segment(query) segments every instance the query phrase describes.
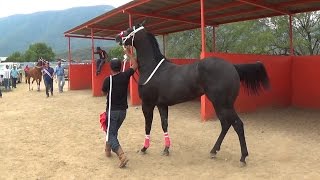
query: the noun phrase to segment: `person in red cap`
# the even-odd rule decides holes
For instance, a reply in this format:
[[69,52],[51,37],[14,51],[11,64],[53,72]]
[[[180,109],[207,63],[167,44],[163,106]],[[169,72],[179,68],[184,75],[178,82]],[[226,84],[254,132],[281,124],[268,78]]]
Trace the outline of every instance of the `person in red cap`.
[[[125,53],[126,53],[130,60],[132,65],[127,71],[121,72],[121,67],[122,63],[119,59],[111,60],[110,63],[112,78],[111,91],[110,88],[110,76],[105,79],[103,83],[102,90],[103,94],[107,95],[107,105],[106,109],[107,115],[109,110],[109,106],[111,106],[110,115],[110,124],[107,124],[108,129],[106,131],[108,139],[106,139],[105,153],[107,157],[111,157],[111,150],[118,155],[120,162],[119,168],[125,167],[128,161],[128,160],[121,147],[119,143],[118,137],[118,131],[122,124],[126,116],[126,111],[128,107],[127,99],[128,89],[128,85],[130,78],[134,73],[138,66],[137,62],[133,55],[129,53],[129,48],[124,48]],[[109,101],[109,95],[110,90],[111,92],[111,104]]]

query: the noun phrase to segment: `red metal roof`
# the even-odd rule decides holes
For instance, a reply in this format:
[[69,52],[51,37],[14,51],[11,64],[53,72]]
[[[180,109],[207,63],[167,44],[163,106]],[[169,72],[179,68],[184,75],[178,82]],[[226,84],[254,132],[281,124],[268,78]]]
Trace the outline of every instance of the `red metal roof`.
[[[151,32],[157,35],[166,34],[192,29],[200,28],[201,24],[200,11],[200,0],[181,0],[177,1],[173,0],[134,0],[120,7],[116,8],[82,24],[65,32],[65,36],[84,37],[91,37],[91,29],[93,29],[95,39],[96,38],[106,38],[104,39],[114,38],[119,32],[128,28],[129,26],[129,15],[130,13],[134,24],[138,23],[145,19],[147,20],[145,27]],[[217,26],[223,24],[242,21],[283,15],[287,15],[305,12],[320,10],[320,0],[222,0],[205,0],[205,24],[208,26]]]

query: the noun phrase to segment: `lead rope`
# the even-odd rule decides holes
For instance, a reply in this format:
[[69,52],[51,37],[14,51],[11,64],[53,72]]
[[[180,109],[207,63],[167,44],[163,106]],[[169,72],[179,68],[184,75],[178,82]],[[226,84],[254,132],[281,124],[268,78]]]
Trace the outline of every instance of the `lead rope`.
[[108,96],[109,100],[108,115],[108,124],[106,136],[106,142],[108,142],[109,135],[110,121],[111,106],[111,100],[112,86],[112,75],[110,75],[110,83],[109,98]]

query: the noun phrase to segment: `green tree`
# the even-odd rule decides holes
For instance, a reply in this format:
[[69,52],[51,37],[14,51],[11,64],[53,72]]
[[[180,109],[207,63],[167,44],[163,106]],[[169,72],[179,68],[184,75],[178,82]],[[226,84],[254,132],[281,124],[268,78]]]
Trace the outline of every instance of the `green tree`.
[[110,60],[113,58],[118,58],[119,60],[123,60],[123,54],[124,56],[123,48],[120,46],[116,46],[114,47],[113,47],[109,50],[108,55]]
[[23,56],[23,54],[19,52],[15,52],[9,56],[6,61],[11,62],[23,62],[24,61]]
[[294,29],[294,45],[295,53],[299,55],[315,55],[320,53],[320,12],[316,10],[316,12],[303,13],[299,14],[296,15],[293,21]]
[[50,61],[54,60],[55,55],[51,47],[48,46],[44,43],[36,43],[31,45],[30,45],[28,50],[25,53],[25,54],[24,58],[28,61],[34,61],[40,58],[41,57],[46,60]]

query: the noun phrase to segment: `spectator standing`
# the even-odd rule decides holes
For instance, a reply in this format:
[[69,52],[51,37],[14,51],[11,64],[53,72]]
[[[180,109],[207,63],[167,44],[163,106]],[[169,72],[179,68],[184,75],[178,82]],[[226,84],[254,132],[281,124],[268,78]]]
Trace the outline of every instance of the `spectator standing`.
[[5,89],[6,91],[11,89],[11,85],[10,81],[11,77],[10,72],[9,65],[6,65],[6,69],[4,71],[4,83]]
[[61,93],[63,92],[63,88],[65,83],[64,74],[65,76],[64,72],[64,68],[61,64],[61,59],[60,61],[59,59],[58,64],[55,68],[55,73],[54,73],[56,76],[58,84],[59,92]]
[[[2,84],[3,80],[3,75],[0,75],[0,84]],[[0,98],[2,98],[1,86],[0,89]]]
[[17,70],[15,65],[14,65],[10,72],[12,81],[12,88],[16,88],[16,83],[19,76],[19,74],[18,70]]

